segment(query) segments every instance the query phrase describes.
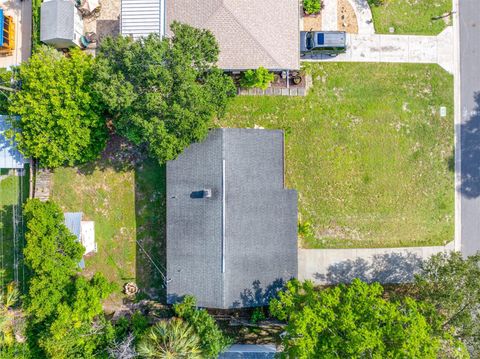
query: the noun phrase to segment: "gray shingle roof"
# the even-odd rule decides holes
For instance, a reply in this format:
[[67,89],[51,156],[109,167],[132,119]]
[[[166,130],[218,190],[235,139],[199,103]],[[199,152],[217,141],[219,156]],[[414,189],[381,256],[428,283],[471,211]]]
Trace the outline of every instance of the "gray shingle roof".
[[0,115],[0,168],[5,169],[19,169],[23,168],[26,161],[16,147],[15,143],[11,141],[4,136],[4,132],[10,129],[10,125],[6,121],[7,116],[3,115]]
[[260,1],[242,0],[167,0],[166,7],[166,20],[168,24],[177,21],[197,27],[211,30],[215,36],[220,46],[219,67],[228,70],[241,70],[255,68],[262,66],[272,70],[299,69],[299,0],[264,0]]
[[[297,273],[297,191],[284,189],[283,131],[249,129],[219,129],[211,131],[205,142],[193,144],[175,160],[167,163],[167,291],[169,303],[174,303],[181,295],[192,294],[196,296],[200,307],[227,308],[264,305],[271,294]],[[211,198],[204,198],[202,190],[211,189]]]

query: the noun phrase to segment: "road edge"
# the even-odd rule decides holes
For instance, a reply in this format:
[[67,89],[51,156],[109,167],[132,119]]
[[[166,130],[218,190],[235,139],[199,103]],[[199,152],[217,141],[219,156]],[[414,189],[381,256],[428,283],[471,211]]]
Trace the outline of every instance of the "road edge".
[[460,41],[459,6],[459,0],[452,0],[453,29],[454,35],[454,67],[453,71],[454,77],[454,145],[455,167],[454,183],[455,199],[455,206],[454,226],[455,230],[454,241],[455,245],[454,246],[455,251],[461,251],[462,244],[461,238],[462,228],[461,205],[461,92],[460,59]]

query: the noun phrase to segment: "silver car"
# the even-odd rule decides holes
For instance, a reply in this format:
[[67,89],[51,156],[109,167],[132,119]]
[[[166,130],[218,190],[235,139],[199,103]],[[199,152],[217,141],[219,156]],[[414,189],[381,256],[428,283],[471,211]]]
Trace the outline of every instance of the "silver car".
[[300,34],[300,50],[301,56],[309,54],[323,54],[333,56],[335,56],[346,51],[346,33],[342,31],[302,31]]

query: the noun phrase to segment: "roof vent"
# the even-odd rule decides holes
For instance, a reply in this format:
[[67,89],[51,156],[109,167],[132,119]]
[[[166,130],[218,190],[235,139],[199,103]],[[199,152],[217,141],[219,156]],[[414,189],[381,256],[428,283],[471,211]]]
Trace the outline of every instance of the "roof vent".
[[204,189],[203,192],[203,198],[211,198],[212,194],[212,193],[211,189]]

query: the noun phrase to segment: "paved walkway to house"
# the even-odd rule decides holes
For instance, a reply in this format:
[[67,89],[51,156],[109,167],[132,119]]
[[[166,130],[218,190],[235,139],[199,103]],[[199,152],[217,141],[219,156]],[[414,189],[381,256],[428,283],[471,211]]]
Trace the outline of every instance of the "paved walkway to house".
[[322,21],[322,31],[334,31],[338,30],[338,19],[337,15],[338,9],[337,0],[323,0],[324,7],[321,11]]
[[385,35],[373,34],[369,35],[355,34],[347,34],[347,52],[334,57],[322,55],[318,56],[310,56],[302,58],[302,61],[308,61],[312,62],[323,61],[346,62],[382,62],[405,63],[436,63],[449,72],[453,74],[454,64],[453,37],[453,28],[450,26],[437,36],[392,35]]
[[40,169],[36,172],[35,181],[34,197],[44,202],[50,199],[50,193],[52,186],[52,174],[50,170],[44,169]]
[[353,8],[355,12],[357,18],[358,28],[358,34],[374,34],[375,32],[373,18],[370,7],[368,4],[367,0],[347,0]]
[[[369,6],[367,0],[348,0],[355,13],[358,25],[358,34],[374,34],[375,32],[371,11]],[[321,12],[322,22],[322,31],[334,31],[338,30],[338,0],[323,0],[324,7]]]
[[418,271],[423,260],[427,259],[434,254],[442,252],[448,252],[454,250],[454,241],[445,246],[427,247],[389,248],[367,249],[299,249],[298,262],[298,279],[303,280],[309,279],[320,285],[344,283],[350,283],[355,277],[364,281],[371,282],[377,281],[381,283],[401,283],[410,282]]

